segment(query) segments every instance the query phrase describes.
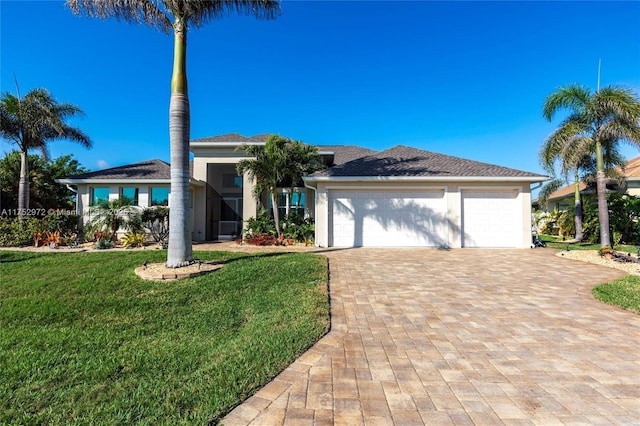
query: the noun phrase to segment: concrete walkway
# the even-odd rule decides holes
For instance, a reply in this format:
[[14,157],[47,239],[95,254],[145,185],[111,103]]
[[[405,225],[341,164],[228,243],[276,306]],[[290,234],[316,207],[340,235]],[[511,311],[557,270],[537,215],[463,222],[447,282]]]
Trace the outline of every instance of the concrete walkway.
[[517,250],[351,249],[329,252],[332,329],[325,337],[259,392],[229,414],[221,423],[225,425],[338,425],[537,424],[640,425],[640,316],[598,302],[589,291],[594,285],[625,275],[617,270],[556,257],[553,250]]

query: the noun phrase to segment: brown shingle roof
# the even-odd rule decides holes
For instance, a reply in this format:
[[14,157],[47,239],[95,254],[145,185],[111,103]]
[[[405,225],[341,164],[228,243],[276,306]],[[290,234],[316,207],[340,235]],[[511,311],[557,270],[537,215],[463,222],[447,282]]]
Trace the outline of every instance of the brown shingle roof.
[[242,143],[249,142],[265,142],[271,134],[267,133],[246,137],[237,133],[229,133],[229,134],[207,137],[193,140],[190,142],[217,142],[221,143],[238,142]]
[[627,178],[640,178],[640,156],[628,161],[625,165],[624,176]]
[[312,177],[362,177],[369,176],[392,177],[517,177],[547,178],[545,176],[509,168],[431,152],[399,145],[395,147],[347,162],[313,174]]
[[120,180],[125,179],[142,179],[165,180],[170,180],[170,165],[162,160],[155,159],[117,167],[111,168],[98,171],[86,173],[65,178],[74,180],[83,179]]
[[[623,173],[619,168],[619,170],[623,175],[627,179],[632,179],[634,180],[640,178],[640,157],[636,157],[625,164],[625,168]],[[559,189],[552,193],[548,196],[548,200],[553,200],[565,197],[574,193],[574,185],[573,183]],[[586,190],[587,186],[584,182],[580,181],[580,191]]]
[[350,145],[316,145],[316,146],[320,152],[334,152],[334,159],[333,164],[338,165],[375,153],[376,151],[366,148]]

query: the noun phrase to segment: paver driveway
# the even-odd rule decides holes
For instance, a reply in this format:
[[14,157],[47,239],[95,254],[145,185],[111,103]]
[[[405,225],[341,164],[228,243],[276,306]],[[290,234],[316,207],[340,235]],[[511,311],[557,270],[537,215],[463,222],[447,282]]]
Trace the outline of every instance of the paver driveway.
[[332,330],[279,376],[222,420],[224,425],[417,424],[640,424],[640,316],[598,302],[589,293],[593,285],[622,276],[620,271],[556,257],[551,250],[505,250],[353,249],[329,252]]

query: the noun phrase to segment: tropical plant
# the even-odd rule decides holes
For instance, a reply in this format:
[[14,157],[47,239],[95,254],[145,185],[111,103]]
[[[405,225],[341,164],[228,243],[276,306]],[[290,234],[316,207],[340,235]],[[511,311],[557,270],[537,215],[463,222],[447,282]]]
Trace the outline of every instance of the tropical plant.
[[88,136],[79,129],[66,123],[67,119],[82,114],[82,110],[78,107],[69,103],[58,103],[46,89],[33,89],[22,98],[8,93],[4,94],[0,100],[0,136],[16,144],[20,153],[21,161],[18,196],[18,207],[19,211],[29,208],[29,172],[28,151],[34,149],[40,150],[44,158],[48,158],[47,142],[58,139],[64,139],[76,142],[88,148],[91,148],[91,141]]
[[102,239],[99,239],[95,242],[94,247],[99,250],[110,249],[114,247],[113,243],[112,241],[105,238],[100,238]]
[[290,239],[302,243],[308,244],[313,243],[315,231],[315,226],[313,218],[306,218],[298,214],[294,213],[286,216],[283,222],[283,234],[286,239]]
[[121,198],[102,202],[95,206],[89,208],[88,212],[90,217],[89,224],[90,228],[95,232],[103,231],[110,233],[110,241],[117,242],[117,232],[121,227],[127,230],[135,232],[137,231],[139,221],[134,218],[139,214],[138,207],[131,205],[131,200],[124,197]]
[[290,140],[286,147],[285,158],[285,181],[280,183],[283,186],[288,186],[290,190],[286,193],[289,200],[289,205],[293,205],[293,200],[294,188],[303,184],[302,178],[307,175],[326,168],[317,148],[317,147],[305,144],[300,141]]
[[143,247],[144,245],[145,235],[142,233],[129,231],[123,236],[122,241],[122,245],[127,248],[138,247]]
[[173,225],[169,230],[169,244],[167,256],[167,267],[178,267],[189,263],[192,259],[191,234],[189,230],[189,160],[190,114],[187,85],[186,64],[187,32],[189,26],[198,27],[212,20],[221,18],[232,12],[263,18],[274,18],[280,13],[280,3],[275,0],[227,0],[223,1],[197,0],[67,0],[66,3],[74,13],[100,18],[116,18],[131,23],[142,23],[167,33],[174,32],[174,56],[169,113],[170,151],[171,167],[171,200],[170,221]]
[[65,214],[56,213],[41,217],[34,216],[24,217],[14,217],[0,216],[0,246],[14,247],[28,245],[33,242],[36,245],[43,241],[48,233],[57,233],[63,243],[68,243],[76,240],[78,233],[79,216],[74,214]]
[[247,236],[259,234],[269,234],[273,235],[276,234],[274,219],[268,212],[266,208],[260,208],[257,213],[256,218],[250,217],[252,218],[247,219],[246,232]]
[[[543,187],[539,197],[542,204],[546,204],[548,197],[566,183],[569,175],[573,175],[574,197],[574,208],[572,208],[574,224],[565,229],[574,229],[575,240],[582,241],[583,237],[583,227],[582,220],[583,210],[580,189],[581,180],[591,186],[595,183],[596,166],[593,153],[594,148],[590,138],[578,137],[571,137],[567,138],[566,129],[557,129],[544,142],[540,152],[540,163],[554,178]],[[615,146],[605,151],[605,176],[621,180],[622,176],[618,171],[626,162]],[[557,176],[557,167],[562,178]]]
[[[65,186],[55,183],[55,179],[84,173],[90,171],[80,165],[78,161],[74,159],[72,155],[66,155],[47,161],[35,154],[28,154],[29,185],[30,193],[29,198],[31,207],[45,210],[52,209],[62,209],[75,210],[75,194]],[[17,151],[12,151],[0,160],[0,204],[3,209],[18,209],[18,199],[21,163],[21,154]]]
[[141,219],[143,227],[152,237],[154,241],[164,246],[169,234],[169,208],[165,207],[152,207],[142,210]]
[[608,195],[607,199],[610,210],[610,222],[613,236],[614,234],[614,244],[632,244],[636,245],[640,244],[640,197],[613,193]]
[[[571,112],[551,137],[560,141],[562,147],[578,144],[586,146],[595,155],[596,169],[596,183],[598,202],[598,214],[600,229],[600,243],[602,247],[611,246],[608,205],[606,197],[605,152],[616,153],[620,142],[626,142],[640,147],[640,102],[634,93],[627,88],[606,87],[593,93],[587,88],[577,85],[570,85],[558,89],[546,98],[543,110],[544,117],[550,121],[560,109],[567,109]],[[581,161],[568,161],[569,168],[576,168]],[[579,149],[574,152],[585,152]]]
[[277,200],[278,196],[277,189],[281,187],[290,187],[288,197],[292,197],[294,186],[300,184],[303,176],[323,168],[321,158],[316,147],[309,146],[301,142],[275,135],[271,135],[263,145],[254,145],[244,144],[237,149],[244,151],[249,158],[239,161],[236,166],[239,175],[247,174],[255,183],[253,195],[259,201],[263,193],[267,191],[270,197],[272,208],[275,228],[278,239],[282,236]]

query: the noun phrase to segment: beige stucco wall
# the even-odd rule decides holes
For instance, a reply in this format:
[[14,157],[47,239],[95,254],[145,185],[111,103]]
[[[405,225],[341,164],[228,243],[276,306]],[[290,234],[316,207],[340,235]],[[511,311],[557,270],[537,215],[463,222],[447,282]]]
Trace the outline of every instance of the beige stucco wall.
[[[109,188],[109,200],[115,200],[119,198],[121,187],[138,187],[138,207],[143,208],[150,207],[150,187],[163,187],[170,188],[170,184],[158,183],[142,183],[138,184],[132,183],[111,184],[91,183],[86,183],[77,185],[77,194],[76,213],[82,216],[83,220],[83,225],[91,221],[90,206],[91,188]],[[190,217],[193,241],[199,241],[204,240],[204,228],[200,226],[204,223],[203,219],[206,199],[205,192],[205,187],[192,184],[190,188],[191,199],[190,208]],[[169,207],[171,204],[171,195],[169,192]]]
[[531,203],[530,184],[525,182],[422,182],[374,181],[363,182],[318,183],[315,195],[316,211],[315,223],[316,227],[316,245],[327,248],[329,241],[329,220],[328,216],[330,191],[339,191],[359,189],[366,190],[407,190],[444,188],[447,208],[449,247],[454,248],[460,248],[462,244],[462,191],[467,190],[518,190],[517,199],[521,209],[522,230],[518,244],[520,248],[529,248],[531,243]]
[[[191,148],[194,155],[193,166],[193,178],[207,183],[207,187],[202,191],[203,202],[198,204],[197,211],[194,216],[194,230],[199,229],[203,230],[202,235],[209,234],[211,224],[207,223],[207,218],[211,216],[212,212],[210,211],[213,207],[207,204],[207,198],[210,198],[214,192],[211,183],[214,178],[217,182],[218,177],[215,171],[215,165],[224,165],[229,172],[234,169],[225,166],[233,166],[241,160],[246,158],[243,153],[231,148]],[[251,217],[255,217],[257,210],[257,204],[253,197],[252,193],[254,186],[254,182],[245,175],[243,178],[243,186],[242,190],[238,192],[238,196],[242,196],[243,200],[243,209],[242,216],[245,220]]]
[[640,180],[636,181],[629,181],[628,183],[627,190],[627,194],[630,195],[640,197]]

